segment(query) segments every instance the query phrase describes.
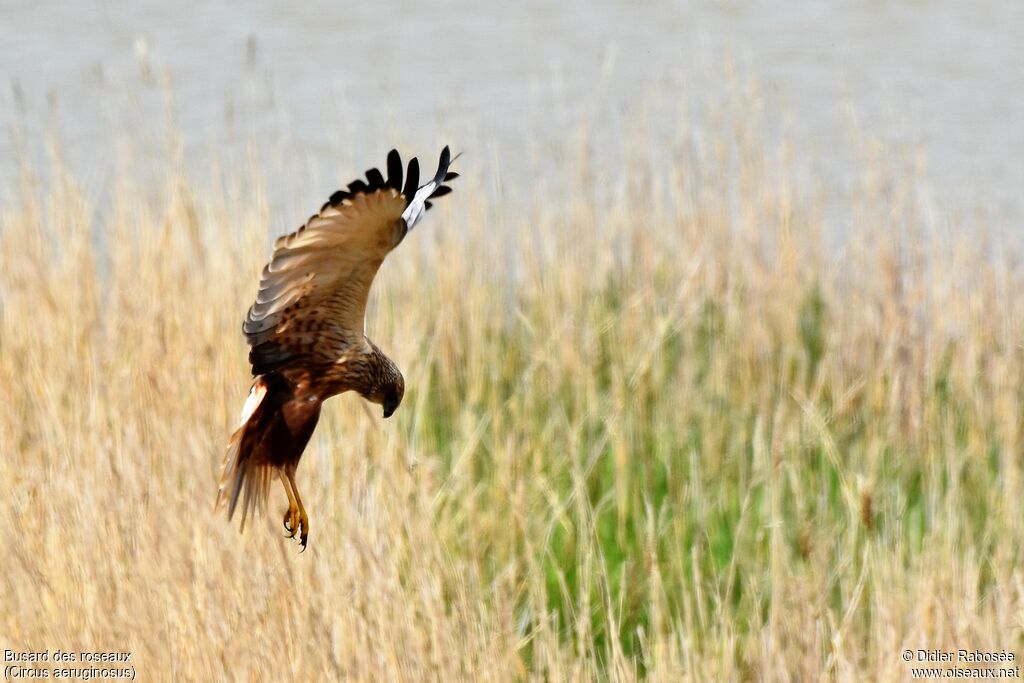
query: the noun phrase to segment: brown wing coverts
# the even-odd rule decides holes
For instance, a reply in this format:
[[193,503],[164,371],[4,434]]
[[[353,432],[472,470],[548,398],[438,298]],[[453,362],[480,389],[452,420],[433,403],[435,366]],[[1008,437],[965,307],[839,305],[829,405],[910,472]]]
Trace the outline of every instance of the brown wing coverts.
[[[366,171],[366,180],[356,180],[334,194],[300,229],[276,240],[270,262],[263,269],[258,294],[243,323],[243,331],[250,346],[249,358],[253,375],[265,374],[301,358],[332,363],[351,345],[362,343],[366,301],[374,277],[386,254],[401,242],[409,228],[401,216],[418,189],[419,170],[417,158],[411,159],[405,174],[399,152],[392,150],[387,157],[387,179],[376,167]],[[443,183],[459,176],[447,170],[451,157],[447,147],[443,149],[430,198],[446,195],[452,190]]]

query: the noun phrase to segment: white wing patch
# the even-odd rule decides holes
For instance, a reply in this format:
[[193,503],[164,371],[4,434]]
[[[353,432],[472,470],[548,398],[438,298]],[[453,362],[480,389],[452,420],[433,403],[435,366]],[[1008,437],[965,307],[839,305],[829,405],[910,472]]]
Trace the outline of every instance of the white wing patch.
[[261,381],[257,381],[252,387],[249,395],[242,409],[239,426],[240,427],[244,426],[262,401],[266,394],[267,390],[266,385]]
[[425,204],[427,200],[435,190],[439,187],[440,183],[436,180],[432,180],[421,187],[416,191],[413,198],[401,215],[410,231],[423,216],[426,209]]

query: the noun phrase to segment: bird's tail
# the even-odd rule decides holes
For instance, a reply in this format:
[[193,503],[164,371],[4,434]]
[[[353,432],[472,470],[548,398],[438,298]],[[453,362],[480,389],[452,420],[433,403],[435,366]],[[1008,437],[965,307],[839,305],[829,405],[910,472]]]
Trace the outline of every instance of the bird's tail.
[[231,437],[225,453],[215,506],[215,513],[226,507],[229,521],[232,517],[240,500],[242,507],[241,530],[244,530],[248,517],[265,509],[272,479],[277,475],[276,468],[269,462],[253,457],[253,446],[258,442],[257,433],[262,414],[267,408],[264,400],[267,395],[268,387],[261,376],[254,383],[243,409],[239,426]]

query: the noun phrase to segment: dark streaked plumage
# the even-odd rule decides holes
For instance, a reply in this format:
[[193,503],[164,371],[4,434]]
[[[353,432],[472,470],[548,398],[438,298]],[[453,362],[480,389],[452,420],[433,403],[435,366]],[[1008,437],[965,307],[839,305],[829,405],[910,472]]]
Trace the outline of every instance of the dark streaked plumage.
[[399,244],[431,205],[428,200],[451,192],[444,183],[458,176],[448,170],[452,158],[445,146],[433,179],[419,187],[419,164],[415,157],[404,170],[398,151],[392,149],[387,158],[387,178],[376,168],[366,171],[366,180],[357,180],[332,195],[327,203],[298,230],[277,240],[269,263],[263,269],[258,293],[242,325],[250,349],[249,358],[255,379],[238,428],[230,438],[215,506],[227,509],[230,519],[241,501],[243,530],[249,514],[265,507],[272,478],[281,479],[290,503],[284,521],[286,529],[306,547],[308,520],[295,484],[295,469],[318,421],[323,401],[336,394],[351,390],[382,406],[386,418],[400,405],[404,392],[404,378],[393,362],[364,335],[364,315],[370,287],[385,256]]

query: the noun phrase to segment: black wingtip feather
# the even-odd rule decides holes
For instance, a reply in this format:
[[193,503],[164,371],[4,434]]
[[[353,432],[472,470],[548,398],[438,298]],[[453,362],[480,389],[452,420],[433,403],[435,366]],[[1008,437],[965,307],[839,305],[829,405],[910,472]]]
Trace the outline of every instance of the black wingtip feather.
[[[391,149],[387,156],[387,175],[386,179],[379,169],[375,168],[368,169],[365,174],[366,180],[358,179],[348,184],[346,189],[336,191],[330,196],[329,201],[321,207],[321,212],[332,205],[337,206],[347,199],[351,200],[355,194],[373,192],[385,187],[390,187],[404,195],[407,202],[411,201],[419,186],[420,172],[418,159],[414,157],[409,161],[408,168],[404,170],[400,154],[396,149]],[[459,155],[452,157],[449,146],[445,145],[440,154],[438,169],[432,181],[439,185],[430,197],[441,197],[451,192],[451,188],[440,184],[459,178],[459,173],[447,170],[449,166]]]
[[366,173],[368,184],[371,191],[374,191],[383,188],[385,184],[384,178],[380,171],[376,168],[371,168]]
[[361,193],[367,193],[369,190],[369,188],[365,182],[361,180],[355,180],[348,184],[348,191],[354,195]]
[[436,184],[440,185],[444,180],[446,174],[451,161],[451,156],[449,147],[446,145],[441,152],[437,170],[432,180]]
[[401,158],[397,150],[393,149],[388,153],[387,160],[387,170],[388,176],[387,185],[399,192],[402,192],[403,168]]

